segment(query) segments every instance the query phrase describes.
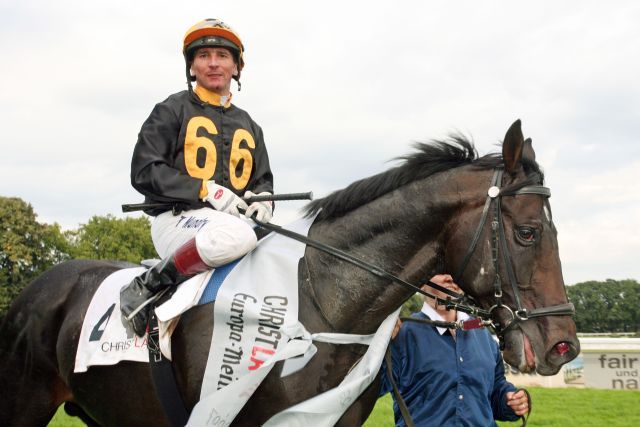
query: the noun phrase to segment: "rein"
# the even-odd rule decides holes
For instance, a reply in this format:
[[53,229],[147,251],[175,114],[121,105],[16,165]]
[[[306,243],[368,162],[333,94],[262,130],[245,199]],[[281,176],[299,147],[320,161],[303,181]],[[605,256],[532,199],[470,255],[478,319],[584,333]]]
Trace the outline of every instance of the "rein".
[[450,309],[458,310],[483,319],[490,319],[491,312],[475,306],[467,304],[468,298],[463,295],[450,290],[438,284],[428,281],[428,285],[454,298],[441,299],[402,279],[385,270],[334,247],[309,238],[303,235],[274,224],[261,221],[254,217],[251,219],[261,227],[273,232],[275,232],[303,243],[351,264],[364,270],[378,277],[389,280],[430,298],[435,299]]

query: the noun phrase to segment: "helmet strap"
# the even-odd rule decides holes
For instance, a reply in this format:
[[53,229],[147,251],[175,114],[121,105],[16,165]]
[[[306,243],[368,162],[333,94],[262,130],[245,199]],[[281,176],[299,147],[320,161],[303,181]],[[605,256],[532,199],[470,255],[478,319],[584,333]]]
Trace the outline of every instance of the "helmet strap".
[[188,93],[193,93],[192,81],[192,77],[190,71],[190,62],[187,58],[186,52],[184,56],[185,62],[185,72],[187,79]]

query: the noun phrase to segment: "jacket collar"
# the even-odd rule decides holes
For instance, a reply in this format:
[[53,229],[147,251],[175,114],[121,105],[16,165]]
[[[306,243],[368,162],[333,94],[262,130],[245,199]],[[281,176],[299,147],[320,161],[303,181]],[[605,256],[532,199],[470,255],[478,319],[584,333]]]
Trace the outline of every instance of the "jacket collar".
[[[421,312],[432,320],[445,321],[443,317],[433,308],[425,302],[423,305]],[[456,320],[467,320],[470,316],[466,313],[458,311],[456,313]],[[436,327],[441,336],[448,328]]]
[[203,87],[196,85],[194,91],[200,100],[214,106],[223,106],[224,108],[228,108],[231,106],[231,102],[232,94],[229,94],[229,96],[222,96],[207,89]]

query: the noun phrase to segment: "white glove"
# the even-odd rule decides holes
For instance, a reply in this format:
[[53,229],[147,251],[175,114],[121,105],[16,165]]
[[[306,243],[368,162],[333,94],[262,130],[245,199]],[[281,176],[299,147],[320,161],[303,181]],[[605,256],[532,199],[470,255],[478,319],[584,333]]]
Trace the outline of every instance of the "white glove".
[[248,209],[248,205],[228,188],[221,186],[212,181],[208,181],[206,185],[208,192],[207,196],[205,196],[203,200],[209,203],[218,211],[227,213],[239,217],[240,215],[238,208],[246,210]]
[[[261,202],[253,202],[246,211],[245,216],[250,219],[256,212],[256,219],[262,222],[269,222],[272,217],[273,205],[273,201],[265,201]],[[245,199],[256,195],[250,191],[246,191],[244,195]],[[268,192],[263,192],[257,195],[272,195]]]

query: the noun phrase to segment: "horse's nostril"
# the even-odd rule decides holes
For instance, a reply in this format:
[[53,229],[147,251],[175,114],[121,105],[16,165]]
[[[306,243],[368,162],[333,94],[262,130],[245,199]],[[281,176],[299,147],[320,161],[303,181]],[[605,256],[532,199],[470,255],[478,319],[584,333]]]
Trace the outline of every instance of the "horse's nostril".
[[564,355],[565,353],[569,352],[570,348],[569,344],[566,342],[559,342],[555,347],[556,352],[560,355]]

